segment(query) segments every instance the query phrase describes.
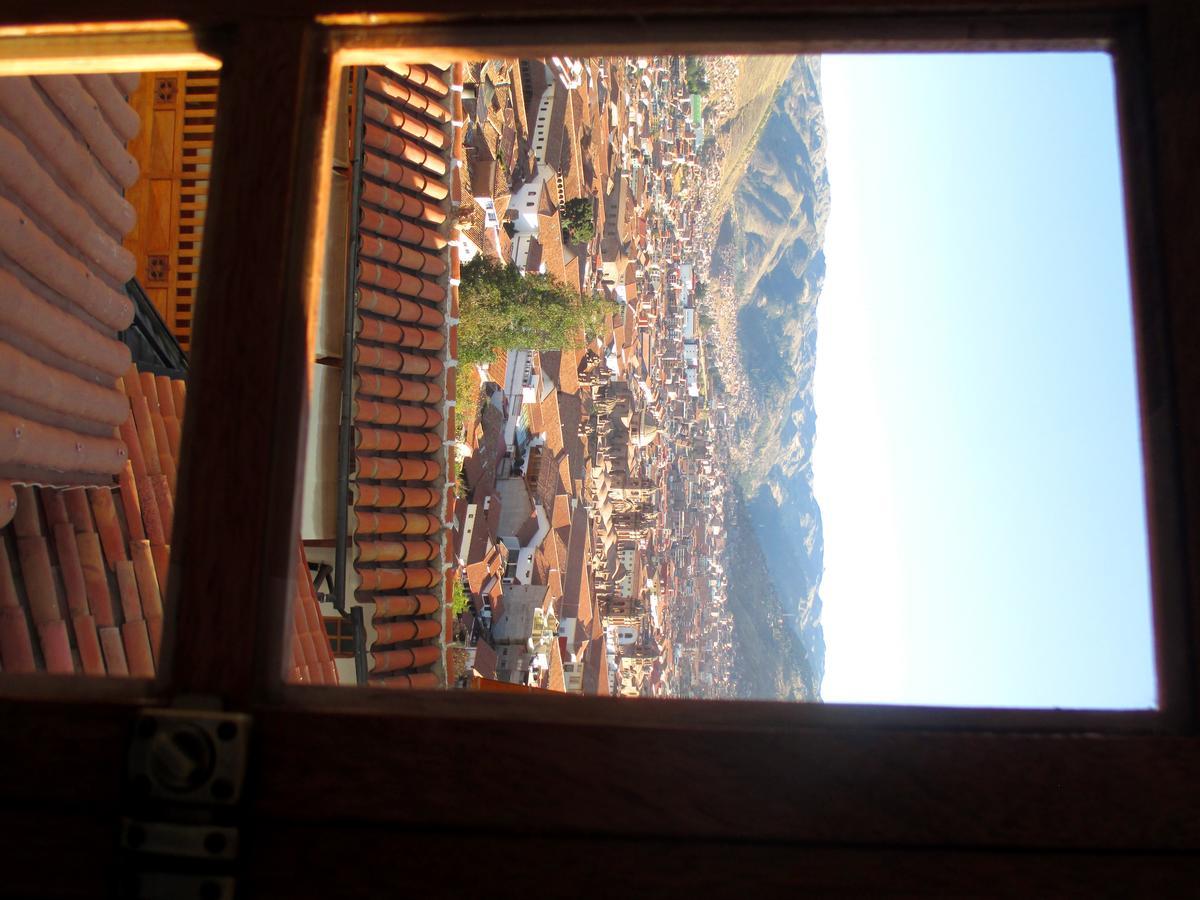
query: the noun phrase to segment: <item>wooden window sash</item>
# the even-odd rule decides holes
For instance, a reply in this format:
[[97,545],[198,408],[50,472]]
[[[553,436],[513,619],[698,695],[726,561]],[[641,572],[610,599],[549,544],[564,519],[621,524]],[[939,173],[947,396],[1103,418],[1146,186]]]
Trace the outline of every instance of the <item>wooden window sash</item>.
[[[159,691],[211,694],[243,708],[255,699],[304,696],[283,691],[279,672],[290,593],[292,542],[300,478],[299,450],[307,404],[310,315],[320,271],[327,187],[317,173],[327,168],[331,68],[390,55],[396,46],[417,57],[523,52],[551,40],[574,53],[615,49],[604,42],[672,40],[685,49],[708,49],[720,19],[650,16],[636,25],[565,19],[551,24],[413,24],[319,29],[299,18],[244,25],[225,38],[226,82],[214,154],[213,202],[197,321],[198,342],[180,480],[180,525],[172,567],[173,622],[168,623],[167,662],[158,684]],[[1192,727],[1197,664],[1187,637],[1196,630],[1184,586],[1176,436],[1183,435],[1171,393],[1173,355],[1164,307],[1150,155],[1154,111],[1142,76],[1143,18],[1131,13],[890,18],[799,16],[788,12],[766,19],[725,23],[722,44],[726,49],[810,50],[830,46],[869,50],[903,49],[1110,47],[1118,63],[1142,396],[1148,477],[1157,643],[1163,716],[1177,727]],[[169,37],[197,48],[218,43],[185,31],[147,29],[76,36],[95,57],[120,61]],[[69,59],[66,33],[29,37],[28,60]],[[260,116],[261,97],[278,97],[274,118]],[[0,27],[0,41],[17,41],[13,28]],[[199,494],[205,501],[192,508],[188,499]],[[276,53],[283,62],[263,67]],[[970,14],[973,2],[956,3]]]
[[[1192,728],[1196,664],[1182,624],[1192,619],[1180,576],[1183,560],[1170,369],[1153,207],[1152,104],[1145,98],[1143,19],[1132,12],[974,17],[972,0],[955,4],[966,14],[902,18],[874,16],[803,16],[790,11],[760,20],[645,15],[638,23],[565,19],[539,25],[424,22],[357,26],[315,27],[298,18],[202,37],[159,27],[76,36],[96,58],[125,61],[169,38],[195,48],[219,48],[227,59],[214,165],[211,241],[216,241],[201,290],[198,331],[211,334],[197,351],[181,471],[180,520],[171,583],[176,628],[168,627],[168,659],[154,693],[205,693],[242,707],[266,699],[305,702],[306,692],[283,688],[274,661],[283,659],[286,621],[293,546],[284,544],[296,515],[302,425],[307,403],[308,322],[321,262],[324,184],[315,174],[327,167],[330,69],[399,55],[420,58],[532,52],[549,40],[573,52],[630,51],[655,38],[691,50],[715,49],[709,35],[721,26],[721,49],[801,52],[827,48],[877,50],[1109,48],[1118,67],[1145,438],[1162,713],[1115,713],[1105,717],[1112,729]],[[73,61],[66,33],[29,38],[28,59],[42,67],[47,59]],[[248,137],[296,121],[289,146],[275,140],[260,160],[246,153],[260,144]],[[965,711],[938,715],[912,708],[912,721],[966,723]],[[258,118],[262,96],[286,98],[273,122]],[[1097,719],[1090,713],[1061,713],[1055,718],[1066,731]],[[288,65],[259,72],[261,61],[289,46]],[[204,500],[195,519],[187,510],[189,486],[199,482]],[[1038,714],[999,717],[1006,727],[1039,722]],[[247,183],[278,188],[270,198],[244,189]],[[13,28],[0,27],[0,41],[17,41]],[[230,513],[243,507],[260,513],[248,520]],[[204,62],[194,55],[178,65],[198,68]],[[381,699],[350,700],[375,709]],[[222,195],[233,211],[221,213]],[[224,158],[236,160],[226,176]],[[409,701],[394,699],[398,711]]]
[[[126,32],[98,27],[84,36],[89,56],[114,62],[172,40],[193,48],[220,48],[227,57],[227,83],[243,66],[244,89],[228,88],[220,111],[230,136],[215,152],[214,194],[221,190],[222,152],[237,159],[228,181],[270,185],[304,214],[290,217],[281,204],[273,214],[239,185],[227,189],[234,211],[208,231],[238,235],[233,241],[219,239],[201,300],[216,345],[196,354],[192,413],[183,467],[181,505],[185,505],[189,477],[204,484],[203,525],[183,514],[174,563],[173,591],[183,643],[168,641],[176,678],[164,666],[157,692],[208,693],[243,706],[253,697],[303,701],[305,694],[283,690],[269,660],[282,659],[284,630],[265,623],[286,621],[292,546],[282,546],[287,528],[236,518],[230,510],[258,509],[277,523],[293,522],[299,478],[295,425],[305,415],[307,370],[296,376],[296,359],[310,355],[306,341],[312,289],[319,277],[322,216],[313,214],[325,186],[307,173],[322,170],[332,51],[335,66],[395,57],[397,45],[411,58],[533,52],[538,42],[552,41],[576,53],[638,49],[650,41],[676,41],[693,50],[718,49],[704,34],[721,33],[720,49],[799,52],[830,47],[863,50],[972,48],[1003,49],[1113,48],[1122,73],[1123,129],[1133,260],[1142,296],[1158,297],[1154,266],[1138,264],[1138,254],[1153,259],[1152,185],[1145,176],[1148,120],[1139,101],[1140,20],[1128,12],[1074,15],[972,17],[970,2],[957,4],[968,14],[901,18],[873,16],[798,16],[790,9],[759,20],[667,16],[651,12],[632,27],[623,19],[480,24],[404,23],[363,27],[335,26],[321,32],[297,18],[263,28],[201,36],[158,24]],[[1188,647],[1180,648],[1179,580],[1162,576],[1180,569],[1176,531],[1160,524],[1171,519],[1177,495],[1172,463],[1173,418],[1164,414],[1163,316],[1140,300],[1139,318],[1159,327],[1140,328],[1144,424],[1150,446],[1151,518],[1163,711],[1169,721],[1190,722],[1192,696]],[[275,142],[261,162],[246,156],[247,136],[272,125],[257,118],[262,95],[289,97],[274,123],[304,119],[290,148]],[[53,29],[30,40],[27,58],[44,67],[48,58],[71,64],[79,55],[80,36]],[[287,57],[292,67],[265,73],[276,81],[260,79],[259,64],[279,46],[301,47]],[[1134,713],[1111,719],[1111,727],[1142,729],[1147,714]],[[250,258],[255,239],[287,259]],[[249,484],[236,476],[265,472],[274,477]],[[216,359],[214,384],[207,384],[206,358]],[[1066,715],[1060,727],[1095,719]],[[201,460],[202,472],[189,474],[188,458]],[[235,412],[226,404],[229,396],[247,401]],[[16,41],[11,29],[0,27],[0,41]],[[272,549],[270,559],[257,553],[259,539]],[[208,543],[192,548],[188,528]],[[283,402],[273,402],[271,388],[282,389]],[[226,650],[234,663],[211,657]],[[201,66],[203,61],[189,58],[178,65]],[[219,527],[231,519],[246,529]],[[233,649],[220,636],[237,635]],[[928,718],[928,712],[912,710],[913,719]],[[246,337],[260,338],[251,351]]]
[[[1146,53],[1143,20],[1136,14],[1121,11],[1101,14],[995,16],[981,23],[970,15],[914,18],[798,17],[791,13],[730,23],[694,16],[685,19],[647,15],[632,27],[622,19],[511,23],[480,22],[385,24],[368,27],[338,26],[329,32],[335,65],[362,64],[389,59],[454,58],[537,53],[548,41],[570,53],[634,52],[668,43],[686,52],[718,49],[704,34],[721,34],[719,47],[726,51],[757,49],[798,52],[829,48],[862,50],[1029,49],[1106,49],[1113,54],[1118,76],[1131,263],[1146,464],[1156,643],[1160,690],[1160,723],[1172,728],[1193,728],[1197,676],[1185,629],[1179,626],[1188,619],[1189,602],[1181,575],[1184,561],[1175,409],[1170,372],[1171,353],[1154,224],[1153,162],[1142,149],[1152,145],[1153,120],[1146,112],[1151,104],[1141,72]],[[1120,728],[1120,716],[1135,729],[1143,726],[1144,714],[1112,714],[1112,724]],[[276,687],[269,696],[303,703],[304,693]],[[455,699],[441,699],[449,715]],[[912,710],[914,722],[927,714]],[[391,700],[401,709],[408,700]]]
[[223,68],[210,181],[210,201],[195,308],[188,414],[185,419],[168,602],[176,614],[165,635],[164,681],[171,692],[213,695],[240,709],[281,681],[294,582],[313,339],[312,321],[322,272],[330,158],[333,104],[330,56],[323,31],[301,20],[241,23],[232,37]]
[[[1061,13],[1062,3],[1012,0],[1001,17],[986,0],[930,0],[917,17],[879,16],[873,3],[851,0],[832,18],[815,2],[774,4],[788,14],[754,24],[720,18],[727,5],[696,0],[685,18],[667,16],[669,4],[610,3],[619,21],[554,18],[542,0],[525,8],[544,17],[528,35],[500,23],[452,43],[445,19],[483,6],[459,1],[421,27],[391,24],[372,33],[311,26],[315,5],[279,20],[244,21],[234,5],[175,3],[170,11],[240,22],[228,32],[213,190],[196,335],[196,387],[191,389],[172,586],[183,636],[150,699],[197,691],[254,714],[256,769],[246,808],[248,878],[265,895],[287,892],[296,848],[425,846],[429,862],[459,860],[462,850],[444,837],[470,832],[455,785],[481,759],[517,775],[488,785],[486,832],[521,836],[500,860],[529,859],[527,840],[557,857],[600,844],[663,864],[679,883],[701,884],[721,857],[741,880],[812,874],[843,887],[947,884],[1000,893],[1001,868],[1075,889],[1124,873],[1145,886],[1197,874],[1200,743],[1195,738],[1200,557],[1192,542],[1200,526],[1200,315],[1192,299],[1200,279],[1200,125],[1194,110],[1200,87],[1200,21],[1194,7],[1159,0],[1107,2],[1108,12]],[[332,64],[376,53],[401,35],[430,49],[503,51],[561,38],[579,50],[654,39],[710,50],[915,49],[1109,47],[1116,49],[1148,484],[1157,645],[1164,713],[950,710],[683,701],[630,704],[621,700],[284,689],[279,683],[305,410],[308,331],[319,257],[326,111]],[[91,866],[60,867],[60,875],[84,894],[114,873],[113,824],[129,727],[144,697],[88,679],[31,679],[18,689],[26,696],[1,700],[0,845],[22,855],[9,889],[37,889],[37,859],[85,858]],[[9,22],[129,14],[128,5],[102,0],[82,8],[73,3],[19,4],[2,14]],[[585,800],[538,788],[580,777],[589,777]],[[389,868],[361,866],[353,877],[376,888],[392,884]],[[216,500],[252,510],[236,530],[214,512]],[[228,392],[249,382],[271,414]],[[900,882],[888,871],[860,869],[878,858],[903,866]],[[227,462],[242,463],[259,476],[227,478]],[[74,38],[40,58],[63,62]],[[172,60],[172,68],[199,68],[195,56]],[[784,24],[806,38],[779,39]]]
[[[1075,851],[1092,848],[1124,853],[1200,853],[1200,819],[1194,814],[1200,783],[1200,741],[1177,736],[928,731],[912,727],[765,725],[751,714],[699,725],[681,702],[661,701],[633,724],[613,711],[622,701],[609,701],[609,716],[585,717],[575,704],[553,703],[536,719],[527,719],[519,697],[497,696],[450,717],[436,704],[398,716],[384,705],[372,716],[359,709],[262,707],[253,711],[257,767],[242,816],[266,832],[289,822],[329,833],[345,827],[396,832],[462,827],[464,797],[454,786],[484,763],[498,776],[486,782],[488,832],[614,839],[633,833],[665,840],[751,841],[812,846],[945,848],[960,851]],[[0,792],[5,808],[109,819],[119,807],[125,742],[136,706],[87,700],[52,703],[0,702],[7,728],[0,736]],[[574,785],[585,778],[587,790],[556,795],[547,785]],[[636,829],[623,817],[638,810]]]
[[5,23],[23,21],[12,9],[0,14],[0,75],[70,74],[178,70],[214,70],[219,68],[222,38],[219,33],[197,31],[178,21],[40,27]]

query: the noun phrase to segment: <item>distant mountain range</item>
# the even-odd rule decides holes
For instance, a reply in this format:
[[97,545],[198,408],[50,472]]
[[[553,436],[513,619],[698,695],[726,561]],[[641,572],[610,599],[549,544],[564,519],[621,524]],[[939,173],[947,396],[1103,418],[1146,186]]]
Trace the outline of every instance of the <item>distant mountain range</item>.
[[819,700],[824,667],[824,642],[819,589],[823,571],[822,513],[814,495],[811,457],[817,428],[812,393],[816,360],[817,306],[826,270],[822,246],[830,207],[818,57],[797,57],[777,94],[722,223],[714,267],[731,266],[737,296],[743,298],[738,314],[738,341],[755,403],[742,411],[735,428],[734,458],[742,496],[732,501],[743,508],[732,512],[739,529],[731,547],[731,597],[740,644],[739,658],[748,695]]

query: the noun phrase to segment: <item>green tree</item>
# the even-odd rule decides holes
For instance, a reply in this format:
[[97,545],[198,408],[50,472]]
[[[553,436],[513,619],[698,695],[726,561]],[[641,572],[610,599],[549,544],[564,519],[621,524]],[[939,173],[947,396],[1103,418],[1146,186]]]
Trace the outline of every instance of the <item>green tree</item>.
[[597,335],[606,317],[616,311],[614,304],[597,295],[582,297],[571,288],[548,275],[536,274],[522,276],[514,266],[479,254],[461,270],[458,357],[461,363],[481,363],[491,360],[496,349],[562,350],[575,346],[581,333],[588,339]]
[[456,579],[453,586],[453,596],[452,611],[454,615],[458,616],[465,612],[470,604],[470,599],[463,586],[461,581]]
[[702,60],[694,56],[688,56],[685,61],[686,81],[688,91],[692,94],[707,95],[711,89],[706,77],[705,65]]
[[577,243],[587,243],[593,238],[595,226],[593,204],[591,198],[576,198],[567,201],[562,211],[561,218],[563,228],[570,242]]

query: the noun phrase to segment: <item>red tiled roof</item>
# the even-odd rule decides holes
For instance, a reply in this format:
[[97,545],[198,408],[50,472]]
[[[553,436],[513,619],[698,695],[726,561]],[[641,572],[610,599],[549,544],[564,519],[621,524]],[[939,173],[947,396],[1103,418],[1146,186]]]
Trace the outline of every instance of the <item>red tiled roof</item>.
[[489,363],[488,372],[488,379],[500,385],[504,384],[507,367],[507,351],[498,350],[495,355],[494,359]]
[[536,476],[537,480],[535,500],[542,503],[544,508],[550,508],[555,502],[555,497],[558,491],[557,463],[554,454],[550,452],[543,452],[538,455],[536,464],[537,468]]
[[495,678],[497,658],[494,649],[481,640],[477,643],[475,651],[475,659],[472,667],[475,674],[487,678]]
[[0,78],[0,178],[9,190],[0,200],[0,294],[0,366],[11,401],[0,415],[0,479],[61,486],[75,484],[110,485],[126,464],[126,449],[113,431],[128,415],[128,406],[115,383],[130,365],[130,352],[112,336],[133,322],[133,304],[118,287],[135,274],[135,259],[119,242],[137,223],[133,208],[121,195],[138,177],[137,165],[123,146],[138,130],[138,116],[124,99],[127,76],[118,85],[113,76],[60,76]]
[[548,690],[558,692],[566,692],[562,653],[559,640],[552,641],[548,669],[546,674],[544,687]]
[[[186,393],[184,382],[130,368],[118,384],[127,411],[119,432],[130,452],[115,485],[71,488],[15,486],[14,521],[0,532],[0,665],[9,673],[48,671],[53,673],[153,677],[159,660],[174,503],[174,482]],[[290,681],[337,683],[337,674],[303,555],[298,569]]]
[[301,544],[297,572],[297,598],[293,608],[294,630],[291,645],[291,668],[289,672],[289,680],[295,683],[314,683],[337,684],[339,680],[328,637],[302,545]]
[[[137,225],[136,213],[120,192],[138,181],[138,166],[125,147],[142,125],[125,98],[139,83],[136,74],[0,78],[0,175],[13,192],[0,202],[0,332],[0,367],[5,371],[5,390],[19,399],[19,415],[4,413],[13,442],[0,450],[0,478],[8,478],[0,492],[0,525],[15,521],[0,533],[0,662],[5,670],[152,677],[158,661],[174,505],[173,497],[186,393],[185,383],[131,368],[129,350],[111,335],[131,323],[134,307],[117,286],[134,276],[136,260],[119,241]],[[304,567],[296,610],[296,645],[304,649],[291,676],[296,680],[337,681],[311,582]]]
[[565,558],[562,602],[560,618],[576,618],[578,640],[591,635],[595,614],[586,560],[587,555],[590,551],[589,526],[586,508],[578,503],[571,517],[569,541]]
[[444,547],[440,504],[446,482],[444,441],[453,433],[453,409],[443,416],[443,400],[453,400],[454,372],[444,363],[456,353],[456,329],[445,327],[446,315],[457,315],[458,246],[451,246],[442,231],[461,180],[454,162],[464,160],[461,130],[452,124],[462,120],[461,93],[451,87],[461,83],[461,65],[456,65],[449,80],[430,66],[398,65],[366,72],[363,199],[359,214],[359,272],[355,415],[357,457],[354,537],[359,601],[374,604],[375,645],[371,648],[371,684],[392,687],[446,686],[441,641],[453,584],[442,578],[444,560],[454,547]]
[[592,639],[586,643],[583,656],[584,664],[582,683],[582,692],[588,694],[597,694],[605,697],[610,694],[610,682],[608,670],[606,642],[602,639]]
[[559,382],[559,372],[562,356],[562,351],[556,350],[543,350],[538,353],[539,364],[542,374],[549,377],[552,382],[557,386]]
[[569,497],[565,494],[558,494],[554,499],[551,522],[551,527],[555,529],[565,529],[570,527],[572,514],[569,503]]
[[576,394],[579,389],[578,373],[582,352],[574,349],[562,350],[559,366],[558,381],[560,391],[570,394]]
[[558,407],[557,392],[552,391],[536,405],[541,417],[541,426],[537,430],[545,433],[546,447],[553,454],[558,454],[563,448],[563,436]]
[[[544,267],[546,273],[559,281],[566,281],[566,275],[560,215],[556,211],[551,214],[539,213],[538,243],[541,247],[539,264]],[[548,195],[550,191],[543,191],[543,198]]]
[[582,402],[578,395],[560,390],[555,393],[557,402],[562,444],[567,453],[565,458],[563,480],[565,485],[574,493],[578,493],[577,489],[582,480],[584,471],[584,450],[579,431],[582,418]]

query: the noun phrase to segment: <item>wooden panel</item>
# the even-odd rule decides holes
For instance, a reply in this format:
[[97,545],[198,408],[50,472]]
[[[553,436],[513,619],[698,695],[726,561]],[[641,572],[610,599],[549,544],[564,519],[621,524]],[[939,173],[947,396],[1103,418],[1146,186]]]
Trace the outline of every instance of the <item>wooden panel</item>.
[[[139,226],[125,243],[138,259],[138,276],[144,285],[164,283],[167,291],[151,294],[159,311],[183,349],[189,350],[193,309],[208,187],[219,80],[214,73],[180,72],[145,73],[132,100],[145,122],[142,131],[126,147],[141,165],[143,176],[127,196],[139,212]],[[148,277],[151,267],[165,272],[165,280],[153,280]],[[165,266],[148,266],[149,256],[165,257]]]
[[[382,705],[374,714],[334,711],[260,710],[255,725],[262,757],[273,762],[259,776],[254,815],[304,822],[334,821],[453,828],[462,823],[463,797],[456,788],[464,772],[486,769],[486,822],[499,833],[534,829],[553,834],[642,834],[668,838],[1012,848],[1200,849],[1200,742],[1184,738],[1079,735],[987,734],[860,729],[788,728],[777,725],[694,727],[687,706],[719,721],[722,702],[643,702],[574,697],[569,716],[552,717],[552,706],[542,706],[542,721],[530,721],[543,697],[484,697],[496,705],[491,719],[436,715],[404,717]],[[602,721],[638,705],[638,724]],[[337,766],[316,765],[316,761],[338,759]],[[636,808],[636,826],[625,817]]]
[[[165,22],[155,16],[156,21],[130,26],[128,16],[118,16],[126,24],[93,26],[63,25],[44,27],[0,27],[0,76],[19,75],[113,73],[154,71],[184,66],[200,69],[216,69],[219,64],[220,35],[191,32],[182,22]],[[28,23],[32,18],[11,12],[15,15],[2,21]],[[80,34],[89,34],[87,42],[80,42]],[[78,20],[79,16],[69,15],[63,21]],[[5,6],[5,16],[11,11]]]
[[1190,703],[1194,717],[1200,696],[1200,393],[1200,312],[1195,301],[1200,278],[1200,168],[1200,122],[1195,114],[1200,93],[1200,7],[1192,3],[1153,4],[1147,34],[1151,50],[1149,65],[1132,60],[1120,72],[1147,92],[1121,108],[1147,125],[1144,141],[1132,146],[1138,135],[1125,146],[1126,157],[1139,161],[1157,149],[1157,159],[1150,158],[1146,167],[1155,180],[1149,184],[1133,183],[1132,225],[1141,242],[1133,247],[1140,295],[1156,302],[1135,304],[1141,355],[1154,354],[1163,384],[1161,401],[1146,425],[1145,439],[1154,447],[1172,441],[1174,454],[1152,459],[1148,479],[1157,632],[1159,636],[1159,677],[1175,694],[1164,698],[1169,709]]
[[[488,771],[484,819],[491,834],[555,834],[564,838],[611,840],[634,834],[657,840],[769,841],[784,844],[874,848],[937,847],[947,851],[1053,851],[1098,847],[1110,852],[1195,852],[1200,846],[1200,743],[1182,738],[866,731],[855,733],[818,728],[786,732],[536,723],[500,719],[402,718],[382,709],[376,714],[258,708],[253,730],[259,767],[245,815],[252,821],[391,829],[444,829],[451,835],[463,827],[462,773]],[[44,703],[9,701],[0,703],[6,727],[0,735],[0,794],[7,809],[31,804],[63,815],[112,814],[119,802],[122,758],[135,707],[130,703],[84,701]]]
[[[81,810],[89,808],[97,812],[115,812],[124,770],[124,754],[137,704],[127,701],[103,701],[103,692],[130,688],[115,679],[58,678],[43,679],[43,684],[57,684],[59,696],[74,691],[79,700],[0,700],[0,717],[10,725],[0,731],[0,756],[5,762],[0,768],[0,808],[36,806],[46,810]],[[143,687],[130,683],[138,691]]]
[[164,288],[153,288],[146,291],[147,295],[155,305],[159,309],[165,308],[168,300],[168,291]]
[[149,195],[142,220],[141,239],[137,254],[140,262],[144,264],[146,256],[169,253],[172,241],[172,224],[171,207],[174,190],[170,178],[156,178],[149,179]]
[[[170,175],[174,169],[176,124],[177,115],[175,109],[166,109],[156,106],[151,115],[149,126],[152,136],[147,173],[153,176]],[[144,82],[151,86],[158,73],[150,73],[144,77]]]
[[141,117],[142,129],[127,145],[127,149],[137,162],[140,170],[139,180],[125,195],[137,211],[137,225],[124,242],[137,259],[136,276],[161,315],[168,321],[172,300],[170,269],[171,250],[175,225],[173,218],[174,177],[179,111],[179,101],[166,87],[179,83],[182,72],[150,72],[142,75],[129,102]]
[[217,80],[204,73],[187,73],[182,85],[182,111],[179,134],[180,150],[177,161],[178,212],[175,222],[176,235],[173,298],[169,322],[173,332],[185,350],[189,348],[202,245],[204,219],[206,215],[218,92]]
[[[397,869],[386,861],[402,851],[406,892],[461,897],[464,878],[479,878],[479,870],[460,863],[473,846],[487,845],[491,885],[533,879],[548,859],[568,859],[583,896],[604,895],[604,889],[636,872],[638,896],[669,884],[668,896],[769,895],[798,885],[834,895],[1109,896],[1185,896],[1197,877],[1195,797],[1188,793],[1197,744],[1181,739],[1054,738],[1025,735],[810,734],[775,737],[776,752],[761,756],[761,737],[662,730],[628,730],[614,744],[606,729],[559,728],[551,752],[538,730],[407,721],[404,728],[379,728],[369,715],[330,716],[259,710],[254,723],[256,771],[245,819],[243,890],[250,896],[380,896],[396,885]],[[124,747],[137,705],[93,700],[1,703],[0,759],[0,862],[9,863],[0,896],[96,896],[114,874]],[[484,767],[487,782],[464,792],[463,777]],[[782,823],[790,837],[754,840]],[[331,865],[330,860],[379,860],[379,865]],[[1105,852],[1051,849],[1089,845]],[[674,823],[674,840],[664,836],[663,822]],[[809,749],[792,755],[787,741]],[[1137,847],[1178,848],[1158,853]]]
[[[0,896],[24,898],[48,896],[59,898],[93,898],[112,895],[119,876],[116,849],[117,832],[115,812],[109,810],[66,814],[37,805],[0,809],[0,858],[6,862],[4,879],[0,883]],[[64,864],[64,847],[69,847],[70,864]]]
[[[255,897],[304,897],[374,898],[392,896],[401,882],[404,895],[469,897],[483,889],[487,895],[514,896],[546,884],[560,885],[579,896],[689,897],[724,898],[817,896],[822,897],[1191,897],[1200,874],[1200,859],[1193,855],[1008,853],[907,851],[879,847],[851,850],[785,845],[758,846],[717,842],[673,842],[645,839],[573,838],[504,834],[486,826],[491,807],[483,790],[463,801],[478,812],[450,831],[434,832],[339,827],[307,828],[273,821],[251,835],[256,857],[244,883]],[[376,864],[331,864],[330,860],[373,860]],[[586,800],[581,799],[581,817],[588,817]],[[634,825],[637,815],[631,810],[624,819]]]
[[[890,9],[927,14],[910,18],[914,31],[928,27],[928,13],[952,11],[994,15],[1024,10],[1089,12],[1100,9],[1141,7],[1145,0],[911,0],[902,4],[870,0],[778,0],[750,0],[733,7],[728,0],[616,0],[605,5],[602,17],[594,7],[574,6],[577,14],[599,25],[623,17],[626,29],[657,15],[674,13],[692,17],[703,14],[734,15],[725,22],[729,26],[750,17],[797,13],[828,19],[855,16],[877,18]],[[565,13],[570,13],[573,7],[556,0],[530,0],[516,8],[500,11],[488,0],[452,0],[436,3],[420,0],[271,0],[254,5],[256,15],[298,18],[339,15],[342,22],[358,24],[429,20],[458,21],[503,15],[513,19],[529,19],[538,27],[547,42],[557,36]],[[85,0],[9,0],[4,18],[15,23],[99,22],[157,20],[169,16],[195,23],[225,23],[246,15],[246,6],[236,0],[171,0],[103,0],[91,4]],[[862,26],[843,28],[841,34],[863,34]]]
[[194,331],[196,353],[190,375],[169,590],[182,642],[163,641],[173,652],[174,687],[181,692],[217,695],[233,705],[245,705],[256,691],[278,683],[282,670],[282,645],[296,551],[301,475],[300,441],[306,425],[310,347],[308,321],[321,257],[305,248],[322,245],[323,219],[317,215],[319,195],[324,203],[328,143],[323,136],[330,72],[329,58],[302,25],[268,22],[240,27],[222,76],[208,221],[211,226],[202,263]]

